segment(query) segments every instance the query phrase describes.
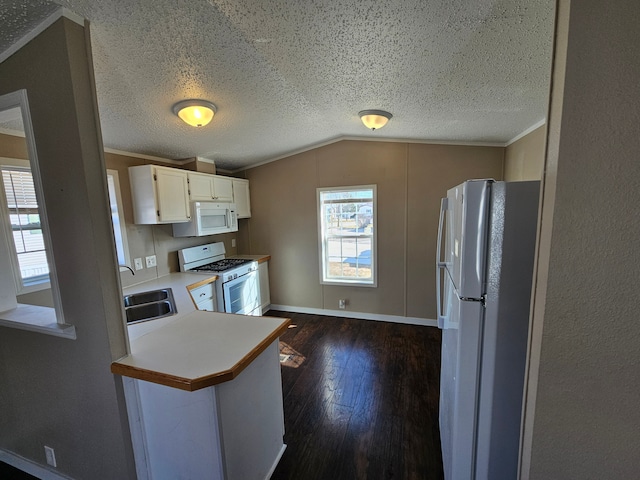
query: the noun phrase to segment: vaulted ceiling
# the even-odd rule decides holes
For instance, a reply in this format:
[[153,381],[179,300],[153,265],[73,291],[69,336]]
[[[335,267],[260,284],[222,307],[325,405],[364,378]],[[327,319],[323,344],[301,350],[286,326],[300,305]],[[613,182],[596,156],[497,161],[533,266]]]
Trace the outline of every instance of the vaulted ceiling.
[[[0,54],[8,49],[61,6],[90,22],[97,94],[105,147],[114,149],[175,159],[197,156],[213,159],[220,169],[234,170],[342,138],[364,138],[503,145],[545,118],[548,100],[554,12],[554,0],[335,0],[142,0],[135,2],[127,0],[0,0]],[[184,124],[171,110],[176,101],[198,97],[213,102],[219,110],[210,125],[197,129]],[[363,127],[357,112],[366,109],[384,109],[394,114],[385,128],[372,132]]]

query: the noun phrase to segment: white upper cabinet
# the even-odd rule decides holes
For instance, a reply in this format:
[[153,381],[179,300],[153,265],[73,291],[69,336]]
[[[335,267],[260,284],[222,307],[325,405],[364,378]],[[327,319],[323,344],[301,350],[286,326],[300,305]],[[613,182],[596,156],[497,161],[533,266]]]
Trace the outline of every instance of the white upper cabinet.
[[138,224],[181,223],[190,221],[190,202],[199,201],[235,202],[238,218],[247,218],[251,216],[248,180],[154,165],[129,166],[129,173],[134,212],[134,222]]
[[193,201],[210,201],[214,200],[218,202],[233,202],[233,191],[231,178],[227,177],[195,172],[189,172],[188,175],[189,180],[190,198]]
[[210,201],[214,199],[214,188],[213,175],[193,172],[188,172],[190,199],[193,201]]
[[214,200],[218,201],[229,202],[233,202],[233,194],[232,179],[229,177],[215,175],[213,176],[214,188],[214,193],[215,197]]
[[232,179],[233,187],[233,200],[236,205],[236,210],[238,218],[247,218],[251,217],[250,202],[249,181],[244,179],[237,179]]
[[182,223],[190,220],[189,187],[187,171],[178,169],[153,165],[143,165],[139,166],[129,167],[129,173],[134,213],[134,223],[141,224]]

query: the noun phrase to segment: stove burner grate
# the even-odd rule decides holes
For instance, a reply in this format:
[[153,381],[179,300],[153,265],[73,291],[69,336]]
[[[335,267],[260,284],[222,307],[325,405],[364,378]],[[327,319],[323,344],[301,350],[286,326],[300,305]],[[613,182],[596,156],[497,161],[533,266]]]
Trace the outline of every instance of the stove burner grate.
[[206,272],[220,272],[228,270],[252,261],[247,259],[232,259],[224,259],[214,262],[192,269],[193,271]]

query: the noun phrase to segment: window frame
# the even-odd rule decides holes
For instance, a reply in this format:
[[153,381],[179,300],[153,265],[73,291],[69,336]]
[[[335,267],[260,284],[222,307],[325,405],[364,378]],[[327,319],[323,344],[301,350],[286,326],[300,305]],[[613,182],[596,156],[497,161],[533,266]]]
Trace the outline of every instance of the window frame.
[[[114,169],[106,169],[107,189],[111,211],[111,221],[114,232],[114,238],[116,249],[116,255],[120,273],[129,269],[123,265],[130,266],[129,263],[130,256],[124,216],[124,211],[118,171]],[[116,198],[111,198],[109,186],[109,177],[113,177],[114,193]],[[113,213],[114,203],[118,220],[118,228],[117,230],[113,220]],[[122,245],[122,260],[121,260],[118,246],[119,240]]]
[[[0,206],[2,210],[1,219],[7,227],[7,244],[10,250],[10,262],[12,267],[17,296],[44,290],[51,288],[51,262],[49,258],[50,253],[46,239],[47,234],[44,230],[45,226],[42,221],[42,210],[39,198],[36,199],[37,203],[38,214],[40,218],[40,229],[42,230],[43,242],[43,250],[48,263],[49,272],[31,281],[26,282],[22,275],[18,258],[18,253],[13,236],[10,219],[11,212],[9,210],[4,186],[0,186],[0,191],[2,194],[0,200]],[[4,160],[0,166],[0,173],[7,171],[21,171],[30,173],[34,183],[34,190],[36,189],[35,180],[31,167],[28,161],[21,162],[21,161],[14,160],[6,162]]]
[[[327,285],[365,287],[371,287],[376,288],[378,284],[377,229],[377,185],[373,184],[362,185],[331,187],[321,187],[316,189],[318,230],[319,240],[319,267],[320,285]],[[367,281],[345,278],[330,278],[326,275],[328,259],[327,244],[328,236],[325,234],[323,220],[323,207],[326,203],[322,201],[322,194],[326,192],[340,192],[365,191],[370,189],[372,193],[372,233],[368,235],[359,234],[351,236],[358,238],[371,238],[371,280]]]
[[[13,271],[6,275],[0,274],[0,294],[2,298],[1,304],[5,310],[0,313],[0,326],[36,332],[71,339],[76,339],[75,327],[65,321],[56,269],[56,262],[49,231],[47,208],[42,194],[43,189],[38,158],[27,93],[24,88],[4,95],[0,95],[0,113],[10,112],[7,115],[15,115],[14,109],[18,109],[17,115],[21,116],[23,127],[23,133],[25,138],[28,161],[33,179],[49,268],[49,280],[54,307],[46,307],[34,305],[23,305],[18,302],[19,293],[16,284],[13,280]],[[3,219],[0,225],[0,250],[9,255],[13,241],[12,234],[6,231],[6,227],[9,222],[8,211],[2,211]],[[6,268],[13,268],[8,260]]]

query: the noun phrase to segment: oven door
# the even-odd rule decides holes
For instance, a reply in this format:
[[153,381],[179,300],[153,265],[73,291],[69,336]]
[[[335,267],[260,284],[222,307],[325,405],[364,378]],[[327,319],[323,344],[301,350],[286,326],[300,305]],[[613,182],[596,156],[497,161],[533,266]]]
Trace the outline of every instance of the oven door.
[[261,315],[261,302],[259,290],[258,272],[255,270],[237,278],[222,284],[223,289],[224,309],[225,313],[230,313],[259,316]]

